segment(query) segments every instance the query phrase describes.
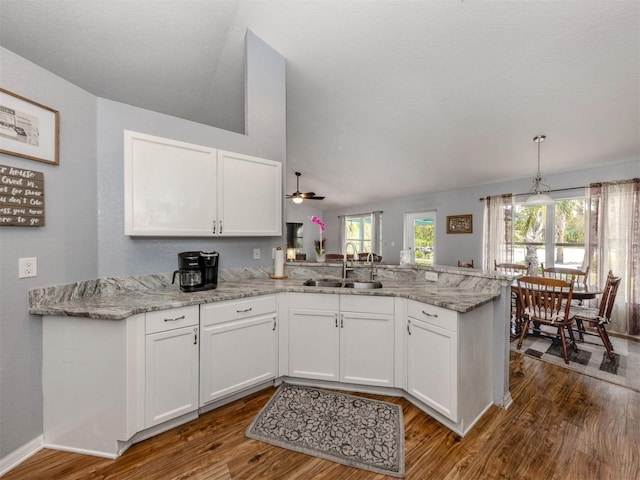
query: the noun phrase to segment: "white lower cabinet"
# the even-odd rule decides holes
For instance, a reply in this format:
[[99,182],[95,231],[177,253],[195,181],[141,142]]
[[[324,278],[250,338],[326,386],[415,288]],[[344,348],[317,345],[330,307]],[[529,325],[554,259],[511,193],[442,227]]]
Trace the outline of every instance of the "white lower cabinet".
[[280,304],[285,306],[282,326],[278,320],[278,296],[273,294],[137,314],[120,321],[51,315],[43,321],[43,381],[44,445],[48,447],[115,458],[130,444],[197,416],[199,407],[210,406],[282,376],[362,385],[401,388],[412,402],[463,436],[492,403],[492,344],[493,306],[490,302],[464,314],[411,300],[367,295],[297,293],[281,293]]
[[289,376],[296,377],[368,385],[393,386],[394,370],[394,300],[388,297],[359,297],[348,295],[302,294],[291,293],[289,299]]
[[[415,397],[453,421],[457,421],[457,384],[458,380],[457,359],[457,313],[450,311],[446,311],[433,306],[410,301],[407,328],[408,339],[407,344],[407,352],[408,392]],[[431,324],[428,319],[440,320]]]
[[202,342],[200,352],[200,406],[277,377],[278,340],[277,317],[277,303],[275,295],[246,299],[201,305],[201,320]]
[[199,375],[199,315],[197,306],[146,313],[145,360],[145,427],[149,428],[198,409]]

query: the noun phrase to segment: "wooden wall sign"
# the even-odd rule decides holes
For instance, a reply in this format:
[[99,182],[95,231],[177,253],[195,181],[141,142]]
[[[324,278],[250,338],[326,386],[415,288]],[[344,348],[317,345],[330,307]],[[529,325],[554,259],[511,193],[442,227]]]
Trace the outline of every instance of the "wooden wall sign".
[[15,167],[0,165],[0,226],[24,226],[35,227],[44,226],[45,220],[44,177],[43,173]]

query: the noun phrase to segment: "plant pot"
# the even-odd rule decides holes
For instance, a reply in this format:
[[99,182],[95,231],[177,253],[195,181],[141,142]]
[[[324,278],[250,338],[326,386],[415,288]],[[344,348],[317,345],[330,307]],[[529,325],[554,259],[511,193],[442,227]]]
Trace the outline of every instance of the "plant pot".
[[316,262],[320,263],[324,263],[326,260],[326,254],[316,254]]

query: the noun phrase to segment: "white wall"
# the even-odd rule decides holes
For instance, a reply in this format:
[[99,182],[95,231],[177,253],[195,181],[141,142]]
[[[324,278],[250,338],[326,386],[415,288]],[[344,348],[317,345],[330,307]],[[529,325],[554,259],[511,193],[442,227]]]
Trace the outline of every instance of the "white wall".
[[[506,193],[528,193],[533,176],[521,180],[474,187],[453,191],[433,193],[417,196],[400,198],[378,203],[362,205],[340,209],[323,211],[323,217],[327,230],[327,251],[341,251],[339,244],[339,215],[364,213],[376,210],[384,211],[382,219],[383,263],[399,263],[399,251],[403,248],[404,234],[404,213],[432,210],[437,211],[436,230],[436,263],[443,265],[457,265],[458,259],[468,261],[473,259],[477,268],[482,266],[483,216],[484,202],[478,201],[481,197]],[[556,189],[587,185],[592,182],[607,181],[640,177],[640,160],[627,158],[606,167],[546,176],[547,184]],[[473,214],[473,234],[446,234],[446,215]],[[554,198],[561,198],[579,193],[578,191],[553,193]]]
[[[28,290],[47,285],[68,283],[76,280],[97,277],[96,157],[96,97],[9,51],[0,47],[0,84],[3,88],[59,111],[60,115],[60,166],[0,154],[0,164],[43,172],[45,187],[45,227],[0,227],[0,458],[42,434],[42,388],[41,384],[42,340],[41,317],[28,315]],[[18,280],[18,259],[22,257],[37,257],[38,277]]]

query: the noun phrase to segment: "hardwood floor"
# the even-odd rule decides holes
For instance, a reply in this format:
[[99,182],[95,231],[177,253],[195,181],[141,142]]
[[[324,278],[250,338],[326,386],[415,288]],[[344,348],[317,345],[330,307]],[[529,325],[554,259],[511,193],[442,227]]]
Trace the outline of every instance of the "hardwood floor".
[[[366,396],[400,404],[404,410],[406,445],[406,480],[470,479],[608,479],[617,480],[636,479],[640,470],[640,393],[595,379],[522,355],[511,353],[511,388],[514,404],[508,411],[493,407],[463,440],[403,399],[371,395]],[[204,415],[196,420],[135,445],[115,461],[88,456],[44,449],[5,475],[4,480],[173,479],[177,480],[300,479],[380,480],[388,477],[340,465],[245,438],[244,433],[250,422],[274,392],[268,389]]]

